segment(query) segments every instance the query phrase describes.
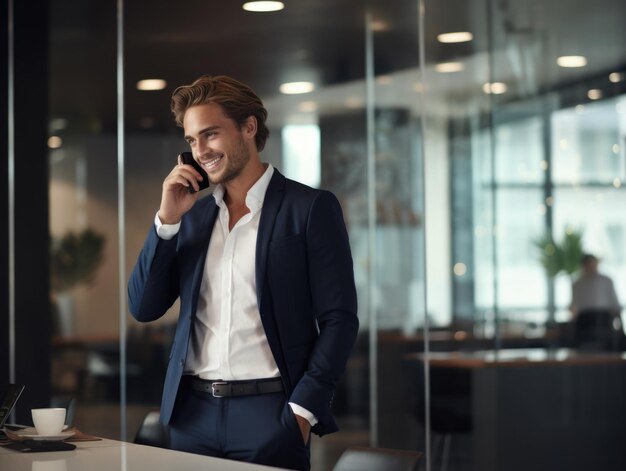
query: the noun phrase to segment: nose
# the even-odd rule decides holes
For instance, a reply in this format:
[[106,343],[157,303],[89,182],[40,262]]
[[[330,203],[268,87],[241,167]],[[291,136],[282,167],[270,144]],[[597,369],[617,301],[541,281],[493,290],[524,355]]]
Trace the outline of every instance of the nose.
[[211,148],[209,144],[200,140],[197,143],[195,150],[195,154],[194,157],[199,160],[200,159],[211,152]]

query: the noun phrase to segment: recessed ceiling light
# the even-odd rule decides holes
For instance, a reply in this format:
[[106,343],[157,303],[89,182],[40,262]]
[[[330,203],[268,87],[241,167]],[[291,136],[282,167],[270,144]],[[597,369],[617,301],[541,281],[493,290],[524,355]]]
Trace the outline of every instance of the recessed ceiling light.
[[389,75],[382,75],[377,77],[376,78],[376,83],[380,85],[387,85],[391,84],[393,80],[391,76]]
[[460,62],[447,62],[443,63],[439,63],[435,65],[435,71],[442,73],[449,73],[458,72],[464,70],[464,64]]
[[491,94],[502,94],[506,92],[507,90],[507,86],[505,83],[501,82],[495,82],[491,83],[487,83],[483,84],[483,89],[484,93]]
[[571,68],[583,67],[587,65],[587,61],[586,57],[582,56],[562,56],[557,58],[557,63],[560,67]]
[[598,89],[590,89],[589,91],[588,89],[587,95],[590,100],[597,100],[601,98],[602,98],[602,91]]
[[463,263],[459,262],[454,265],[453,270],[454,274],[458,276],[462,276],[466,273],[467,269],[466,265]]
[[160,79],[147,79],[138,81],[136,86],[138,90],[146,91],[150,91],[161,90],[165,89],[167,85],[167,81]]
[[58,136],[50,136],[48,140],[48,147],[51,149],[56,149],[61,147],[63,143],[62,138]]
[[291,82],[280,85],[280,92],[284,94],[300,94],[312,92],[315,88],[314,84],[310,82],[306,82]]
[[614,72],[609,75],[609,80],[613,83],[618,83],[626,78],[626,76],[624,73]]
[[251,1],[243,4],[242,8],[247,11],[254,12],[268,12],[279,11],[284,9],[284,3],[279,1]]
[[447,33],[442,33],[437,36],[437,40],[442,43],[454,43],[467,42],[473,40],[473,34],[470,32],[451,32]]

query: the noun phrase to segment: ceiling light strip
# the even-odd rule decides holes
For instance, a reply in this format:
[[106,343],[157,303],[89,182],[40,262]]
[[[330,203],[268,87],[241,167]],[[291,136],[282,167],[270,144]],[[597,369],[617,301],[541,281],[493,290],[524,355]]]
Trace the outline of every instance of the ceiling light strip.
[[560,67],[569,68],[574,68],[583,67],[587,65],[587,58],[584,56],[579,56],[574,55],[570,56],[561,56],[557,58],[556,62]]
[[156,91],[165,89],[167,85],[166,81],[162,79],[145,79],[137,82],[136,86],[138,90],[145,91]]
[[251,1],[243,4],[242,8],[247,11],[254,12],[270,12],[279,11],[284,9],[284,3],[279,1]]
[[447,62],[443,63],[439,63],[435,65],[435,70],[440,73],[448,73],[459,72],[464,70],[464,64],[460,62]]
[[309,93],[315,90],[315,85],[311,82],[301,81],[299,82],[290,82],[281,84],[279,88],[280,92],[284,94],[300,94]]
[[473,33],[465,31],[463,32],[451,32],[439,34],[437,37],[437,40],[442,43],[455,43],[468,42],[473,40]]

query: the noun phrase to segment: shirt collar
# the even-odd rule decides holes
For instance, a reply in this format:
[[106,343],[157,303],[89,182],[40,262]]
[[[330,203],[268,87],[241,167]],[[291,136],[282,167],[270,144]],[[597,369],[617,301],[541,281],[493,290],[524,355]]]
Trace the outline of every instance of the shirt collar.
[[[274,172],[274,167],[269,163],[264,173],[254,184],[249,190],[246,196],[246,205],[251,211],[255,211],[261,208],[264,200],[267,189]],[[225,207],[223,200],[225,192],[223,184],[218,184],[213,192],[213,196],[215,199],[217,205],[221,208]]]

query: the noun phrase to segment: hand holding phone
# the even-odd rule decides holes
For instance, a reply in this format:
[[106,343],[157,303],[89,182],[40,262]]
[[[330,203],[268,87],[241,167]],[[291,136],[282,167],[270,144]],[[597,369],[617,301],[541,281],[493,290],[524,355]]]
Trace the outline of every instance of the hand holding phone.
[[[210,185],[208,174],[194,158],[191,152],[184,152],[180,154],[181,162],[184,164],[190,165],[203,177],[202,181],[198,182],[199,187],[199,191],[208,188]],[[195,190],[191,184],[188,188],[189,193],[195,193]]]

